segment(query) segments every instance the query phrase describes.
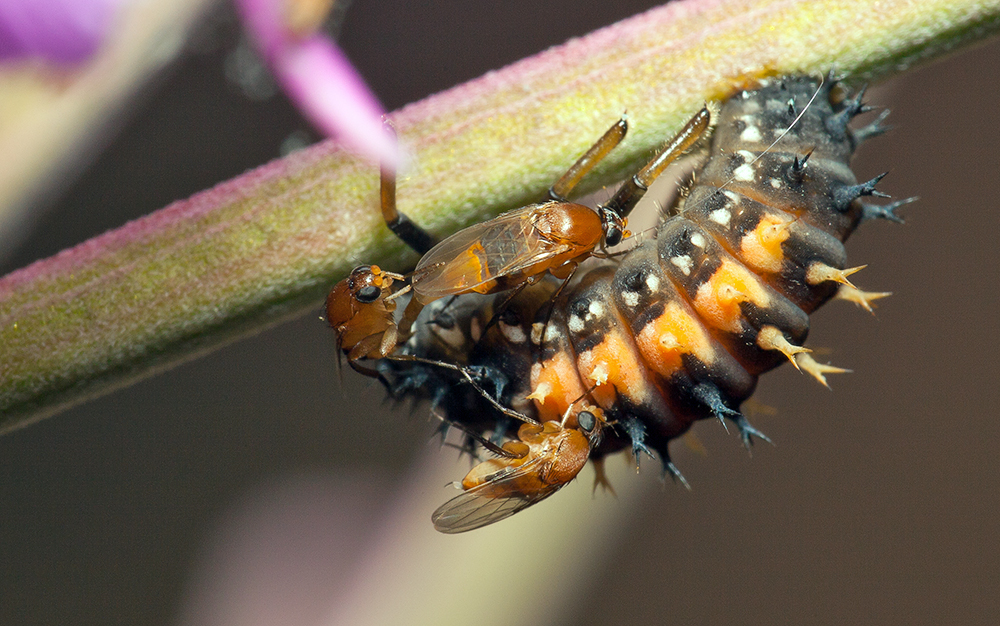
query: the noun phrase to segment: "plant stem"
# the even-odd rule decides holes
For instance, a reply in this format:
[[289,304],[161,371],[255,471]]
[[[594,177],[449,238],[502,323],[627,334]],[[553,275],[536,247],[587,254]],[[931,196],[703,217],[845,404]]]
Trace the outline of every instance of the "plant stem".
[[[627,140],[583,183],[583,192],[621,179],[707,100],[720,99],[766,75],[825,72],[833,67],[855,81],[885,77],[991,35],[1000,28],[1000,0],[856,0],[686,0],[649,11],[403,108],[391,116],[411,159],[398,184],[400,210],[440,234],[533,201],[614,120],[627,109],[632,130]],[[326,290],[356,264],[369,261],[398,270],[415,261],[379,222],[377,169],[328,142],[269,164],[0,279],[0,431],[17,428],[86,398],[124,385],[290,316],[317,310]]]

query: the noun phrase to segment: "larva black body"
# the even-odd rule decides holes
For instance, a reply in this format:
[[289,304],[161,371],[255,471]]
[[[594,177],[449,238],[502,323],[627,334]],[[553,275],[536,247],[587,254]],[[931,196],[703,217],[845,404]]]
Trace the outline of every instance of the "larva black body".
[[[602,429],[589,438],[591,460],[629,446],[636,454],[656,451],[668,472],[683,480],[669,458],[668,442],[687,431],[696,419],[713,418],[735,422],[746,444],[759,434],[738,410],[753,392],[758,376],[787,360],[824,382],[824,374],[841,370],[816,363],[802,346],[809,329],[809,313],[835,295],[865,306],[878,295],[865,293],[850,285],[843,242],[867,217],[898,219],[893,211],[900,203],[880,207],[863,203],[881,176],[860,185],[848,165],[852,153],[865,138],[882,132],[881,118],[859,130],[847,125],[862,109],[860,94],[850,99],[835,81],[794,77],[768,81],[756,90],[741,92],[721,106],[708,154],[688,193],[663,216],[655,238],[644,241],[625,255],[586,272],[550,304],[556,284],[546,279],[523,290],[505,306],[493,325],[494,301],[473,295],[438,301],[424,311],[402,352],[454,362],[475,371],[483,387],[502,404],[541,422],[557,421],[564,428],[579,428],[578,414],[591,404],[603,410]],[[378,366],[393,396],[429,396],[438,415],[472,433],[502,441],[515,426],[467,385],[457,385],[453,372],[383,360]],[[460,507],[446,505],[434,517],[439,529],[452,533],[477,527],[509,515],[467,517],[469,502]]]

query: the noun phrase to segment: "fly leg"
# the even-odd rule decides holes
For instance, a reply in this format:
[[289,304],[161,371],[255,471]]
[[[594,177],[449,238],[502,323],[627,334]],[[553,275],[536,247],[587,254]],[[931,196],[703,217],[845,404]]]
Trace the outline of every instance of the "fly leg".
[[[380,203],[382,214],[388,228],[413,250],[422,255],[429,251],[437,242],[435,238],[414,222],[405,214],[398,211],[396,205],[396,173],[384,164],[380,167]],[[385,120],[384,125],[385,131],[395,135],[395,131],[389,122]]]
[[560,179],[549,188],[547,199],[553,201],[566,202],[568,196],[582,179],[586,175],[597,165],[624,139],[628,128],[627,120],[625,115],[616,123],[582,155]]
[[711,116],[707,108],[702,107],[671,140],[664,144],[655,156],[642,169],[623,184],[612,198],[599,209],[612,211],[622,218],[626,217],[643,196],[648,188],[666,168],[696,143],[709,127]]

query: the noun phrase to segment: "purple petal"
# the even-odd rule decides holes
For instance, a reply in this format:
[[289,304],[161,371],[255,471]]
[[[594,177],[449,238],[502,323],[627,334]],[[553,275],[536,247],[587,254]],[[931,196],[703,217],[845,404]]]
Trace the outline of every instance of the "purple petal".
[[328,38],[316,34],[301,38],[290,32],[284,18],[282,0],[237,0],[238,8],[253,39],[288,96],[317,128],[327,136],[336,137],[363,154],[381,163],[396,167],[401,159],[395,140],[382,128],[383,108],[340,49]]
[[292,43],[290,35],[284,27],[283,0],[236,0],[237,9],[240,14],[249,33],[268,64],[272,64],[275,56],[279,50]]
[[0,59],[7,59],[39,56],[55,62],[70,63],[85,60],[97,50],[114,24],[114,18],[120,7],[130,0],[1,0],[0,5]]
[[309,119],[325,134],[339,138],[377,161],[395,166],[399,160],[397,146],[393,138],[385,132],[382,125],[383,109],[343,53],[329,39],[315,36],[287,49],[276,59],[275,66],[279,79],[287,93]]

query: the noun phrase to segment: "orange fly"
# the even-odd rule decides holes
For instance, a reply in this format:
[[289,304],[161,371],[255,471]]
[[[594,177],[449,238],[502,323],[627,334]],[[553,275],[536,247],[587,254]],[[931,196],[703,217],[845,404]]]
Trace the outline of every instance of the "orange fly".
[[595,210],[566,200],[576,186],[624,137],[627,131],[627,121],[623,118],[612,127],[549,189],[549,201],[520,208],[462,230],[433,247],[420,261],[410,279],[416,299],[423,304],[446,296],[472,292],[487,294],[521,288],[535,281],[546,272],[563,279],[571,277],[578,264],[601,249],[616,246],[626,235],[626,218],[650,185],[666,167],[693,145],[708,128],[711,117],[707,108],[703,108],[689,120],[676,136],[664,145],[648,164],[623,185],[612,199]]
[[436,510],[431,517],[435,527],[440,532],[452,534],[473,530],[504,519],[550,496],[574,479],[588,461],[591,449],[599,443],[603,414],[599,408],[589,407],[575,415],[576,427],[565,422],[549,421],[539,425],[523,424],[518,431],[518,441],[509,441],[500,448],[490,448],[499,457],[484,461],[473,468],[462,481],[463,493],[450,500]]
[[374,372],[356,363],[362,359],[375,359],[387,357],[395,350],[398,338],[398,330],[395,320],[396,303],[395,298],[410,290],[408,286],[392,291],[393,283],[405,279],[402,275],[384,271],[378,265],[356,267],[347,278],[339,282],[329,293],[326,303],[327,321],[338,334],[338,348],[344,352],[351,367],[362,374],[374,376]]
[[[327,322],[338,334],[338,347],[345,353],[352,368],[368,376],[377,377],[377,373],[358,364],[358,360],[386,358],[391,355],[402,338],[395,318],[396,298],[410,291],[410,285],[399,285],[394,291],[393,284],[407,279],[402,275],[385,271],[375,265],[356,267],[348,277],[336,284],[328,295],[326,302]],[[394,173],[384,166],[380,169],[380,201],[382,215],[388,227],[406,244],[421,255],[425,253],[434,245],[435,239],[396,208]],[[386,123],[386,132],[394,133],[392,127]]]
[[331,290],[326,303],[328,324],[336,331],[338,348],[346,354],[349,364],[356,372],[385,381],[379,371],[360,364],[363,359],[417,362],[454,372],[459,376],[459,381],[468,384],[502,414],[530,425],[538,425],[536,420],[501,404],[482,387],[479,374],[470,368],[443,361],[398,352],[399,330],[395,320],[396,298],[408,292],[409,286],[393,289],[393,284],[405,278],[401,275],[385,271],[375,265],[357,267]]

